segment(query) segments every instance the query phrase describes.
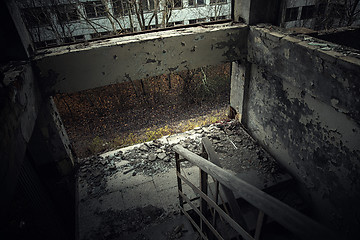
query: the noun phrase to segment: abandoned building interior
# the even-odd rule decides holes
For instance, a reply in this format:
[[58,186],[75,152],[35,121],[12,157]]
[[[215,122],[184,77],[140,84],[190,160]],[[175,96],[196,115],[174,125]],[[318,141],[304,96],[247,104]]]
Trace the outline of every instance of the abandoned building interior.
[[[1,32],[0,133],[1,239],[280,239],[360,239],[360,28],[351,26],[329,31],[318,31],[302,28],[282,28],[280,10],[285,1],[232,0],[231,20],[152,30],[97,40],[92,40],[36,50],[18,10],[10,0],[0,3]],[[55,93],[72,93],[133,80],[223,63],[231,63],[230,106],[236,118],[225,124],[200,127],[190,132],[80,160],[75,155],[53,98]],[[282,170],[274,177],[277,167],[270,167],[266,173],[270,176],[266,183],[251,182],[250,171],[240,165],[250,156],[257,156],[257,161],[271,162]],[[168,172],[136,173],[136,166],[130,164],[136,157],[151,159],[142,164],[167,164]],[[232,150],[232,154],[217,147],[223,137]],[[287,203],[285,196],[296,196]],[[249,208],[252,213],[252,218],[245,213]],[[234,159],[228,165],[227,158]],[[134,217],[141,214],[142,220]]]

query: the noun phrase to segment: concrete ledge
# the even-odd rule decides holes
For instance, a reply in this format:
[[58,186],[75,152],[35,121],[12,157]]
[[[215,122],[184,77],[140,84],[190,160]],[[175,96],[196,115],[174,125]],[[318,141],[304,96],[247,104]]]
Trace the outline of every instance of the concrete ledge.
[[35,60],[35,64],[40,71],[40,78],[45,89],[49,92],[73,92],[128,81],[189,69],[193,69],[208,65],[215,65],[240,59],[245,57],[247,52],[247,38],[248,28],[245,24],[233,25],[227,23],[170,30],[142,34],[92,42],[87,45],[81,44],[55,48],[39,53]]

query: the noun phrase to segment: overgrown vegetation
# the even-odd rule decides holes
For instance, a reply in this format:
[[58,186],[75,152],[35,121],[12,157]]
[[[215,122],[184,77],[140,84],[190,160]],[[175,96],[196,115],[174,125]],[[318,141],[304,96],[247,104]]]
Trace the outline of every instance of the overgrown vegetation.
[[60,94],[55,96],[55,100],[70,138],[79,157],[83,157],[114,148],[154,140],[163,136],[186,131],[193,128],[215,122],[226,117],[226,110],[229,102],[230,82],[230,66],[227,64],[213,67],[205,67],[193,70],[187,70],[177,74],[173,73],[135,81],[126,82],[96,89],[89,90],[73,94]]
[[193,129],[197,127],[208,125],[225,119],[225,111],[217,111],[215,110],[208,114],[208,115],[182,121],[171,123],[171,125],[159,126],[155,126],[149,127],[140,132],[136,134],[132,132],[121,136],[116,137],[111,144],[112,147],[121,147],[128,146],[144,142],[152,141],[160,138],[164,136],[170,135],[187,131]]

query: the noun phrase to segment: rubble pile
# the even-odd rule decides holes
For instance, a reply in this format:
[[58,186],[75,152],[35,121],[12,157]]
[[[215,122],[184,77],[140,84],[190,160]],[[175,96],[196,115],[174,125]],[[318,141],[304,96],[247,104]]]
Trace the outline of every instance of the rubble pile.
[[[131,174],[134,176],[140,173],[150,176],[166,172],[175,167],[175,154],[172,148],[173,145],[180,144],[185,148],[197,154],[201,155],[201,137],[208,137],[212,143],[220,159],[223,168],[231,170],[238,173],[252,169],[257,171],[259,175],[266,175],[269,177],[275,177],[281,173],[281,169],[275,160],[256,143],[246,132],[237,121],[229,121],[196,128],[186,133],[176,141],[171,141],[169,136],[162,141],[156,140],[138,145],[126,150],[120,150],[113,154],[105,157],[98,155],[83,159],[79,171],[79,180],[80,184],[85,181],[89,187],[87,189],[89,198],[98,197],[106,193],[107,177],[115,173],[120,172],[124,174]],[[183,167],[190,167],[192,163],[186,162],[182,162]]]
[[[199,127],[179,135],[167,136],[157,140],[129,147],[80,160],[80,165],[78,173],[79,188],[82,192],[80,198],[81,203],[91,206],[92,202],[98,202],[98,206],[105,202],[121,200],[121,195],[131,191],[131,186],[121,193],[124,189],[119,187],[115,190],[111,186],[115,186],[113,181],[120,175],[129,181],[140,179],[158,179],[162,174],[175,169],[175,153],[172,146],[179,144],[200,156],[202,152],[201,139],[206,136],[211,142],[219,158],[222,168],[230,170],[235,174],[247,174],[251,171],[251,176],[258,176],[263,181],[265,186],[282,174],[282,170],[276,162],[243,128],[238,121],[225,121],[207,126]],[[90,233],[89,239],[149,239],[150,232],[146,232],[149,226],[153,226],[157,224],[163,224],[168,220],[173,219],[177,211],[167,212],[163,209],[149,205],[140,208],[121,210],[108,209],[104,211],[92,206],[95,215],[101,219],[100,226]],[[167,239],[178,239],[188,234],[178,223],[176,227],[167,229],[166,233],[159,230],[160,234],[165,234]],[[191,163],[185,161],[181,163],[182,167],[192,167]]]
[[86,158],[81,162],[78,173],[79,181],[80,185],[81,183],[86,182],[88,186],[88,197],[99,197],[106,192],[106,177],[111,175],[118,171],[116,167],[115,161],[118,157],[112,158],[103,158],[99,156],[91,156],[93,157]]

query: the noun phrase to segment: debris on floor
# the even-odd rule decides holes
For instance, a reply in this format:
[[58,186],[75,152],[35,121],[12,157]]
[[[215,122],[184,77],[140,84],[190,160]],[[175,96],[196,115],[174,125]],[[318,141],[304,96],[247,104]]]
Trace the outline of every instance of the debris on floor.
[[[284,174],[275,160],[250,137],[237,121],[228,121],[197,128],[181,134],[163,137],[157,140],[136,145],[80,160],[80,165],[78,173],[79,209],[79,239],[156,239],[149,237],[151,231],[145,232],[149,227],[162,229],[164,223],[169,223],[179,217],[177,186],[175,167],[175,154],[171,147],[178,144],[197,154],[201,154],[201,137],[208,137],[212,143],[220,159],[223,168],[238,174],[246,173],[250,171],[261,177],[261,186],[275,180]],[[189,229],[185,230],[179,225],[171,225],[166,232],[159,231],[160,239],[197,239],[196,233],[185,236]],[[188,176],[197,181],[198,168],[187,162],[182,162],[182,168],[188,169]]]

